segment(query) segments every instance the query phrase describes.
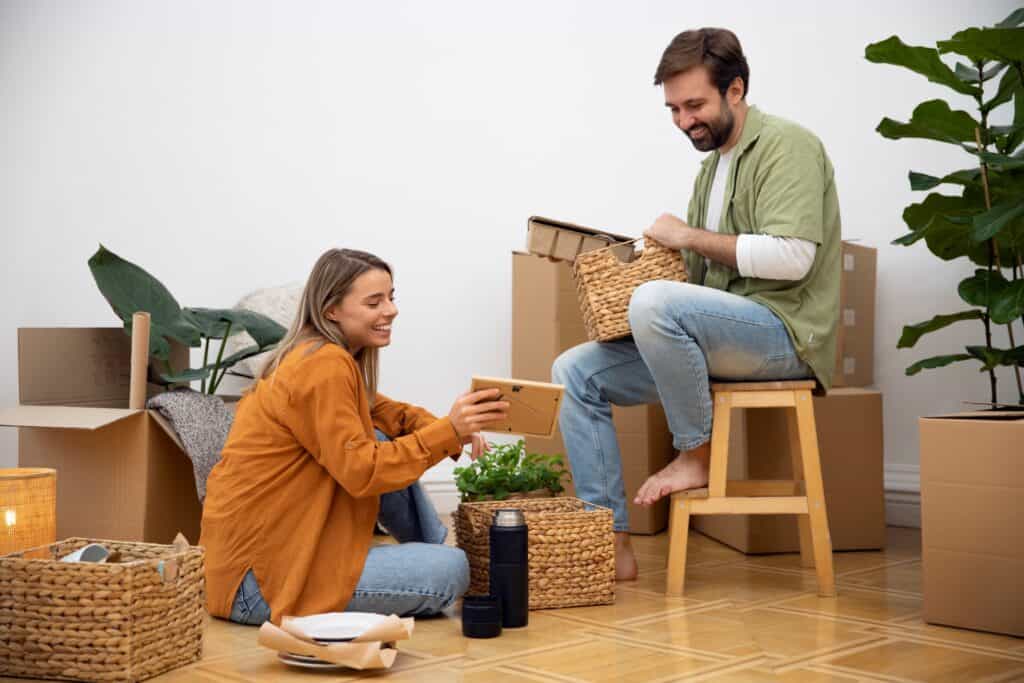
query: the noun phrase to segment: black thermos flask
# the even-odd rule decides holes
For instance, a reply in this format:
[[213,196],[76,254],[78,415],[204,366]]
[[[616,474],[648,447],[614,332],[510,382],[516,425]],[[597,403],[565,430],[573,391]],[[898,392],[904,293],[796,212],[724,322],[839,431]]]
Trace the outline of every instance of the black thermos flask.
[[490,531],[490,594],[498,599],[501,608],[502,626],[507,628],[524,627],[528,622],[528,538],[526,521],[522,511],[517,509],[500,509],[495,511]]

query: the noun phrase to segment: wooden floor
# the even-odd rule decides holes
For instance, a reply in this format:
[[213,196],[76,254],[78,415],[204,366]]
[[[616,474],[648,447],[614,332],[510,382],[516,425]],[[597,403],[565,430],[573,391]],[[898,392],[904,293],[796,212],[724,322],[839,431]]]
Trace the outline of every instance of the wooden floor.
[[531,612],[527,629],[506,630],[500,638],[485,640],[463,639],[456,607],[445,617],[418,620],[413,639],[402,643],[394,668],[384,672],[320,672],[289,668],[256,644],[256,629],[211,619],[201,662],[151,680],[160,683],[192,681],[344,681],[367,677],[420,682],[515,683],[533,681],[708,681],[1024,681],[1024,640],[928,625],[921,621],[920,531],[891,527],[887,551],[835,554],[839,596],[827,599],[816,597],[814,571],[799,568],[798,555],[746,556],[691,531],[686,596],[672,599],[663,595],[667,536],[635,537],[641,570],[639,581],[618,584],[615,605]]

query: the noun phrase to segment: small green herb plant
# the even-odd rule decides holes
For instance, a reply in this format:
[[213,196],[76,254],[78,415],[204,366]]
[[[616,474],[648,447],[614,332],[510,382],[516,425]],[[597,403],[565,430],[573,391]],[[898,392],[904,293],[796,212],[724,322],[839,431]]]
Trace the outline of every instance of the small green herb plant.
[[564,491],[562,479],[570,476],[561,455],[546,455],[527,453],[524,439],[512,444],[493,444],[483,455],[466,467],[457,467],[454,471],[457,486],[463,502],[487,499],[503,500],[513,493],[523,493],[547,489],[554,495]]

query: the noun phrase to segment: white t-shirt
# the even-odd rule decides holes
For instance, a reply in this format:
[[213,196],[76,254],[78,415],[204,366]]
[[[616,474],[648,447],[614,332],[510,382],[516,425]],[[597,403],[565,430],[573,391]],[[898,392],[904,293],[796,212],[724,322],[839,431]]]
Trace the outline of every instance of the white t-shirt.
[[[742,234],[738,236],[736,248],[737,270],[741,276],[780,280],[799,280],[808,274],[818,246],[814,242],[800,238],[757,234]],[[725,190],[734,149],[720,155],[710,189],[706,229],[718,232],[725,201]]]

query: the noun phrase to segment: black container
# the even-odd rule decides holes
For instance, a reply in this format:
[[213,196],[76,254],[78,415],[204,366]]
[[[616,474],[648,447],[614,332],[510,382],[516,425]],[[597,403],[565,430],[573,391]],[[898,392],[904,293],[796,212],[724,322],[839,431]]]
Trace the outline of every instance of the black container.
[[462,610],[462,632],[464,636],[475,638],[492,638],[500,635],[502,629],[500,605],[496,597],[489,595],[467,595],[463,597]]
[[507,628],[525,627],[528,622],[528,541],[527,526],[522,511],[517,509],[500,509],[495,511],[489,537],[490,543],[490,593],[499,600],[503,626]]

